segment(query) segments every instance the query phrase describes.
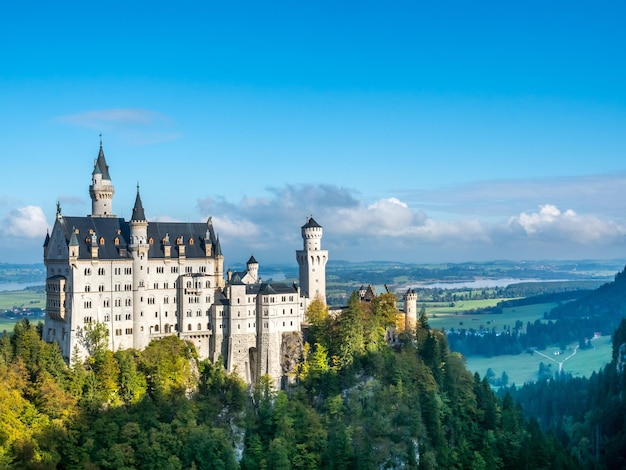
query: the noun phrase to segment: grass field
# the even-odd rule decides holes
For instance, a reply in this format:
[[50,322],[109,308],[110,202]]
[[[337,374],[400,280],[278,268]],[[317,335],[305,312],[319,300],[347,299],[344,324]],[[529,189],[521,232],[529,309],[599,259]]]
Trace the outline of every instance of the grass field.
[[[509,384],[521,385],[527,382],[537,381],[539,365],[542,361],[546,365],[551,364],[551,369],[556,373],[559,369],[559,362],[563,362],[562,370],[576,377],[587,377],[604,367],[610,361],[612,350],[611,336],[606,335],[592,340],[593,349],[577,350],[575,355],[572,355],[576,344],[572,344],[559,357],[553,354],[559,348],[548,348],[544,351],[535,352],[532,354],[524,353],[517,355],[505,355],[488,358],[474,356],[466,358],[466,367],[473,372],[478,372],[480,376],[484,377],[490,367],[498,379],[505,370],[509,378]],[[539,354],[544,353],[547,357]]]
[[[0,291],[0,311],[10,310],[16,307],[19,308],[45,308],[45,293],[31,290],[21,290],[19,291]],[[15,323],[20,320],[12,319],[2,318],[0,320],[0,333],[6,330],[12,333]],[[44,319],[40,317],[36,317],[31,319],[32,322],[36,323]]]
[[426,312],[429,323],[433,328],[445,329],[458,328],[477,328],[481,325],[489,328],[494,327],[500,329],[507,325],[513,327],[517,319],[522,321],[525,326],[527,322],[534,322],[535,320],[544,318],[544,313],[548,312],[557,304],[553,303],[539,304],[517,307],[504,308],[502,313],[498,314],[472,314],[468,311],[489,306],[495,306],[500,299],[494,299],[492,300],[475,300],[458,302],[455,307],[434,307],[430,308],[426,303]]
[[38,292],[30,290],[21,290],[19,291],[0,291],[0,310],[12,309],[13,307],[24,308],[45,308],[45,292]]

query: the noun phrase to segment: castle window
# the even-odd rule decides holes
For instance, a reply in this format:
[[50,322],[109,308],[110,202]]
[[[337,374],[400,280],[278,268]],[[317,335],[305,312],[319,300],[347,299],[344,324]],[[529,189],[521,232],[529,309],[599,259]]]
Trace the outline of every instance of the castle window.
[[107,297],[107,299],[104,299],[103,303],[103,307],[108,308],[110,305],[110,301]]
[[172,266],[171,269],[171,273],[178,273],[178,267],[176,266]]
[[132,268],[128,267],[124,269],[124,274],[129,275],[133,274],[132,273]]
[[84,273],[86,275],[91,275],[91,269],[89,268],[85,268]]
[[167,297],[164,297],[163,302],[164,304],[168,304],[169,302],[169,297],[165,296]]
[[158,289],[159,287],[158,288],[158,283],[154,283],[153,286],[154,289]]
[[202,328],[201,329],[201,325],[199,322],[197,325],[197,330],[201,330]]
[[149,244],[152,245],[154,244],[154,240],[153,237],[150,237],[149,240]]
[[194,240],[193,238],[189,238],[189,242],[187,242],[191,245],[194,245]]
[[189,310],[186,312],[186,316],[188,317],[192,317],[192,312],[193,311]]
[[187,274],[188,273],[192,273],[192,266],[187,266],[185,270]]
[[98,271],[98,275],[105,275],[105,269],[103,268],[99,268]]
[[110,320],[110,316],[108,315],[104,315],[103,321],[105,322],[109,322]]
[[196,315],[198,317],[202,316],[202,312],[201,310],[197,310]]
[[90,292],[90,285],[86,285],[85,288],[85,292]]
[[159,325],[155,325],[154,327],[154,331],[157,332],[159,332]]
[[177,237],[176,242],[177,245],[181,245],[182,243],[182,237]]
[[115,331],[115,335],[117,336],[121,336],[122,334],[122,329],[116,329]]
[[187,281],[186,286],[187,288],[191,288],[192,284],[191,281]]
[[120,298],[116,298],[115,301],[115,307],[120,307],[121,305],[121,300]]
[[132,305],[132,301],[131,298],[126,298],[125,301],[125,306],[130,306]]
[[104,237],[100,237],[99,242],[100,245],[104,245],[105,244],[105,240]]
[[99,292],[104,292],[105,288],[105,287],[102,283],[98,288]]
[[209,280],[207,280],[205,284],[206,289],[207,288],[210,288],[211,286],[211,284]]
[[128,313],[125,315],[125,319],[128,320],[132,320],[132,314]]
[[188,324],[188,331],[191,331],[192,329],[192,325],[190,324]]
[[114,241],[114,245],[117,246],[119,246],[119,237],[115,237]]
[[127,328],[125,331],[126,335],[132,335],[133,331],[132,328]]

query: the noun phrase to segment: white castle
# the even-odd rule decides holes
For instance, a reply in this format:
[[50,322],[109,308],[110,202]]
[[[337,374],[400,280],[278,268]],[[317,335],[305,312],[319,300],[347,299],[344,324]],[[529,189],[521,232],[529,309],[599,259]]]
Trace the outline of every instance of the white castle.
[[44,261],[46,268],[46,313],[43,334],[44,341],[57,341],[67,362],[76,350],[83,358],[88,354],[80,335],[89,322],[100,322],[107,326],[109,348],[114,351],[128,348],[143,349],[154,339],[175,335],[194,343],[200,356],[215,361],[222,359],[227,370],[236,371],[249,384],[262,375],[269,374],[278,385],[286,376],[295,360],[288,355],[301,340],[301,327],[309,301],[318,296],[325,302],[325,269],[329,251],[321,249],[322,227],[311,217],[302,228],[303,249],[296,252],[300,284],[273,283],[262,282],[257,261],[251,256],[244,272],[224,272],[224,257],[210,218],[204,223],[147,222],[138,187],[131,220],[127,221],[114,215],[112,206],[114,190],[101,142],[89,189],[92,202],[91,215],[71,218],[63,215],[58,204],[54,226],[44,242]]

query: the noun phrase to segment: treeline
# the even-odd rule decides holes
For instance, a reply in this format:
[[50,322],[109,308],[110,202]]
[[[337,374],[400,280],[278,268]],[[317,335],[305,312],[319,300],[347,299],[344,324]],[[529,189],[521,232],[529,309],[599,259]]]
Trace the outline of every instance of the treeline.
[[573,377],[569,374],[561,373],[550,379],[527,384],[520,388],[501,389],[503,395],[510,395],[519,402],[526,413],[535,418],[543,430],[552,433],[561,444],[569,449],[586,468],[624,469],[626,464],[626,321],[623,318],[613,337],[613,350],[612,361],[602,370],[588,378]]
[[538,319],[532,323],[528,322],[524,328],[519,320],[514,328],[508,327],[502,331],[493,329],[453,329],[446,332],[451,350],[458,352],[466,356],[479,355],[490,357],[506,354],[519,354],[531,348],[543,350],[552,345],[556,345],[564,349],[569,344],[576,342],[580,348],[589,347],[590,341],[594,336],[594,332],[599,331],[597,322],[587,319],[549,321],[545,322]]
[[303,354],[289,390],[277,391],[267,375],[250,389],[235,375],[228,375],[220,365],[199,360],[192,345],[172,336],[151,343],[145,350],[107,351],[99,324],[90,325],[82,339],[92,355],[84,363],[75,355],[69,367],[63,362],[58,346],[40,341],[40,330],[25,320],[17,324],[13,334],[0,337],[0,468],[135,469],[301,469],[396,468],[419,469],[452,468],[579,468],[578,462],[562,449],[551,435],[542,432],[535,421],[527,421],[510,396],[497,399],[487,381],[466,371],[461,355],[450,353],[444,334],[430,328],[424,315],[416,328],[391,334],[398,319],[394,296],[386,294],[364,304],[354,295],[343,313],[332,318],[319,301],[308,312],[310,323]]

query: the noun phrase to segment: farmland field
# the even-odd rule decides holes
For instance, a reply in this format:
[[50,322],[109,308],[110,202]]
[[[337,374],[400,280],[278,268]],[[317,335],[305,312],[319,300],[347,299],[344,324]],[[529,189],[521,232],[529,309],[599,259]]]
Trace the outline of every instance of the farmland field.
[[474,300],[457,302],[455,307],[430,307],[425,303],[427,317],[431,327],[441,329],[462,328],[466,329],[473,328],[477,329],[480,325],[491,328],[495,327],[500,329],[507,325],[511,327],[515,325],[516,320],[522,321],[523,324],[544,318],[544,313],[549,312],[557,303],[536,304],[524,306],[502,308],[502,313],[496,314],[489,314],[485,313],[477,314],[471,313],[474,309],[494,306],[503,299],[492,299],[490,300]]
[[592,349],[578,350],[572,355],[577,344],[570,344],[567,349],[558,356],[553,354],[559,350],[555,348],[547,348],[543,351],[536,351],[532,354],[524,353],[517,355],[504,355],[488,358],[476,356],[466,358],[466,367],[473,372],[478,372],[481,377],[485,376],[490,367],[496,377],[500,377],[505,370],[509,378],[509,384],[521,385],[527,382],[537,381],[539,365],[542,361],[547,366],[551,364],[550,368],[557,373],[559,369],[559,362],[563,362],[562,370],[576,377],[588,377],[592,372],[600,370],[610,361],[612,348],[611,337],[607,335],[592,339]]
[[21,290],[19,291],[4,291],[0,292],[0,311],[11,309],[14,307],[23,308],[45,308],[45,294],[43,291],[25,290]]

